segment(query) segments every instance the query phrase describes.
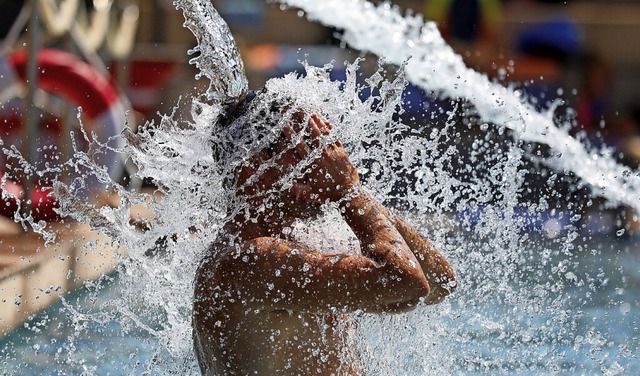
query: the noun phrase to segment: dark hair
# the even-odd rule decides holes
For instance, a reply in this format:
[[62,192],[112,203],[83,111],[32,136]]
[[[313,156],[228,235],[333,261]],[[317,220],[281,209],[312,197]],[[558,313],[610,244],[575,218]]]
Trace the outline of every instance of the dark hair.
[[224,112],[220,117],[219,122],[220,126],[224,128],[228,126],[248,111],[249,106],[253,99],[257,96],[257,92],[251,90],[238,101],[233,101],[228,103],[224,105]]
[[[282,105],[281,101],[274,100],[265,95],[266,89],[255,91],[250,91],[238,102],[234,102],[227,105],[213,128],[213,132],[218,132],[213,136],[212,150],[213,158],[220,163],[222,169],[221,173],[225,176],[223,185],[228,188],[232,187],[235,180],[235,167],[238,167],[233,162],[238,156],[238,151],[251,149],[264,142],[261,149],[267,149],[273,147],[280,137],[265,144],[265,138],[269,137],[282,115]],[[265,100],[272,101],[264,104]]]
[[[217,125],[214,129],[214,132],[227,129],[234,122],[247,113],[250,107],[250,104],[257,94],[255,91],[249,91],[246,95],[242,97],[240,101],[226,104],[225,103],[223,112],[217,120]],[[232,145],[224,145],[224,143],[214,142],[212,146],[212,153],[215,160],[220,161],[224,156],[226,147],[232,147]]]

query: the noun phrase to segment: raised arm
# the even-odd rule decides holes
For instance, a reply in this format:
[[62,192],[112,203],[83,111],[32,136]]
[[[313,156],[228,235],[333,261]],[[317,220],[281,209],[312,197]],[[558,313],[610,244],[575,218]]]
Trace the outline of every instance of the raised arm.
[[[408,222],[398,215],[387,209],[370,195],[363,193],[357,179],[357,172],[348,159],[346,154],[338,141],[338,149],[340,153],[324,160],[332,160],[332,163],[323,163],[318,171],[326,172],[332,177],[332,181],[324,188],[324,184],[320,184],[320,188],[332,189],[334,187],[342,187],[349,186],[349,179],[355,179],[358,183],[351,191],[359,192],[358,204],[374,209],[377,213],[382,213],[393,225],[418,261],[429,284],[431,292],[425,302],[431,304],[440,302],[455,289],[456,285],[455,275],[451,266],[445,258],[428,239],[423,236]],[[345,219],[353,229],[361,243],[367,241],[366,234],[360,233],[373,223],[387,224],[377,218],[356,217],[352,218],[345,216]],[[320,131],[330,129],[332,125],[320,118],[313,118]],[[345,193],[334,190],[332,199],[340,201]],[[316,183],[322,183],[322,176],[315,176]],[[353,199],[346,204],[342,206],[353,205]],[[332,192],[324,194],[331,196]],[[345,214],[349,214],[348,210]]]
[[[308,175],[313,183],[311,193],[320,193],[321,197],[337,201],[345,197],[348,192],[359,192],[340,202],[344,219],[353,230],[361,244],[361,255],[329,254],[306,248],[296,243],[272,237],[261,237],[246,241],[238,248],[230,251],[208,267],[216,272],[208,273],[204,270],[198,274],[216,276],[217,281],[208,281],[228,288],[243,305],[257,309],[283,309],[312,312],[384,311],[410,309],[429,294],[429,286],[418,261],[379,203],[360,189],[356,170],[350,163],[340,142],[324,148],[321,160],[316,161],[316,170]],[[327,174],[334,177],[329,181],[324,180]]]
[[[220,256],[206,262],[200,268],[196,282],[196,296],[206,296],[205,290],[215,285],[226,297],[225,302],[255,309],[305,311],[311,312],[332,311],[395,311],[409,309],[421,301],[436,302],[446,295],[441,282],[438,286],[438,294],[429,300],[429,279],[436,282],[452,280],[453,275],[444,258],[437,260],[439,253],[426,247],[426,240],[412,236],[411,227],[392,214],[360,186],[358,175],[340,142],[323,146],[319,140],[330,131],[332,125],[313,115],[308,123],[307,136],[296,145],[281,143],[274,148],[281,168],[266,169],[260,176],[255,176],[257,168],[248,168],[239,173],[239,194],[246,194],[254,201],[248,201],[255,216],[245,223],[235,223],[233,231],[241,241]],[[352,229],[361,244],[359,255],[330,254],[307,248],[278,235],[276,222],[290,215],[304,215],[297,208],[304,208],[306,204],[319,204],[328,201],[338,203],[344,220]],[[303,162],[308,164],[303,177],[288,191],[282,191],[275,199],[260,192],[273,192],[280,171]],[[310,163],[307,159],[311,149],[322,147],[321,155]],[[284,128],[285,140],[301,130]],[[268,157],[257,154],[253,165],[260,165]]]

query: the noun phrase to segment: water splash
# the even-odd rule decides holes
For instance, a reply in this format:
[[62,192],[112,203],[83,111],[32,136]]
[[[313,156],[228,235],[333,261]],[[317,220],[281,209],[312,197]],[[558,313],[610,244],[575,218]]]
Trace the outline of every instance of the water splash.
[[526,97],[516,89],[505,87],[488,79],[486,75],[465,67],[462,58],[444,41],[434,22],[425,22],[420,14],[402,16],[397,8],[386,2],[376,6],[366,0],[330,0],[321,2],[310,0],[275,0],[278,2],[303,9],[307,18],[344,30],[343,40],[357,50],[371,52],[383,57],[392,63],[401,64],[408,60],[405,71],[408,80],[428,92],[435,91],[451,98],[465,98],[472,102],[481,118],[492,123],[512,129],[522,141],[546,144],[554,150],[553,156],[544,162],[559,171],[572,171],[593,189],[593,194],[601,196],[615,203],[621,203],[631,206],[640,214],[640,172],[614,162],[610,151],[591,151],[568,133],[569,127],[559,127],[554,124],[552,111],[541,113],[528,103]]
[[173,3],[178,9],[182,9],[185,19],[184,26],[191,30],[197,39],[198,46],[189,51],[190,55],[198,53],[198,56],[190,60],[200,71],[197,77],[205,76],[211,81],[207,96],[211,99],[220,103],[231,101],[236,101],[248,92],[248,82],[245,75],[243,62],[240,56],[236,43],[225,22],[208,0],[178,0]]
[[[401,76],[395,81],[381,83],[381,71],[368,81],[381,93],[364,101],[359,99],[364,88],[358,86],[357,64],[347,65],[348,77],[345,83],[330,81],[330,66],[321,68],[305,65],[307,74],[303,77],[293,74],[269,81],[260,96],[234,124],[223,126],[219,123],[222,107],[215,103],[209,104],[193,98],[191,120],[177,119],[175,114],[165,116],[158,125],[148,124],[136,134],[126,132],[124,136],[127,142],[126,152],[139,167],[138,176],[152,180],[158,188],[153,195],[128,191],[114,182],[109,184],[122,198],[119,206],[97,208],[87,204],[79,205],[77,199],[60,183],[55,186],[62,201],[62,210],[69,215],[110,234],[129,255],[121,261],[119,280],[123,288],[120,296],[99,309],[108,311],[111,319],[143,331],[159,343],[153,363],[176,372],[184,373],[186,369],[195,369],[191,341],[191,309],[193,290],[192,278],[197,265],[216,236],[219,226],[229,214],[227,210],[230,196],[225,183],[240,164],[279,135],[294,109],[303,108],[309,113],[322,114],[335,125],[338,137],[348,143],[354,160],[359,161],[374,157],[384,161],[385,149],[364,150],[361,141],[378,139],[382,128],[393,128],[391,123],[405,83]],[[271,128],[246,128],[249,119],[259,118],[270,111],[273,102],[281,103],[286,100],[293,110],[275,114],[269,121]],[[132,206],[141,203],[153,214],[145,225],[145,231],[141,232],[130,223]],[[217,145],[223,149],[229,138],[237,136],[239,126],[241,136],[223,158],[214,159],[211,151]],[[295,169],[283,177],[282,185],[290,184],[297,174]],[[72,315],[82,314],[83,320],[106,316],[76,311]],[[309,228],[301,225],[297,230],[303,240]],[[342,244],[352,244],[345,237]],[[151,370],[159,367],[150,363]],[[323,244],[330,248],[336,244]]]
[[[528,227],[547,211],[543,198],[535,206],[518,201],[520,193],[526,186],[520,146],[489,138],[475,152],[492,157],[473,165],[475,170],[488,172],[462,180],[453,162],[469,151],[462,145],[450,146],[455,129],[454,115],[426,136],[397,121],[394,116],[405,82],[401,74],[391,81],[385,80],[383,66],[362,84],[356,64],[348,65],[346,82],[330,81],[330,66],[322,68],[307,66],[304,78],[293,74],[267,82],[266,91],[245,116],[254,118],[265,112],[273,101],[288,100],[292,107],[320,113],[336,125],[337,136],[345,142],[368,187],[383,200],[393,196],[394,186],[408,176],[417,177],[416,184],[406,188],[413,214],[411,218],[455,263],[462,284],[452,302],[432,307],[424,307],[406,315],[353,315],[353,343],[370,373],[379,375],[478,372],[540,371],[558,369],[581,370],[574,357],[562,355],[579,344],[578,354],[592,351],[599,355],[609,348],[606,333],[597,341],[585,341],[594,326],[584,326],[568,302],[572,286],[602,283],[602,278],[588,271],[579,272],[575,261],[577,232],[571,224],[562,226],[558,238],[546,240]],[[194,373],[196,369],[191,346],[191,324],[192,274],[227,214],[228,194],[224,182],[228,167],[209,152],[215,144],[224,142],[226,135],[218,129],[220,106],[203,103],[193,100],[192,120],[179,120],[175,114],[134,134],[127,134],[128,152],[140,167],[140,175],[152,179],[159,188],[154,196],[120,190],[123,199],[120,207],[98,209],[66,207],[74,215],[90,213],[100,228],[113,230],[114,236],[129,253],[120,270],[121,296],[104,304],[96,315],[76,309],[71,315],[86,320],[110,318],[124,327],[133,328],[156,340],[155,354],[144,366],[156,373]],[[330,249],[352,245],[352,234],[337,232],[335,216],[308,226],[301,224],[294,230],[301,241]],[[272,135],[264,129],[247,128],[247,143],[231,160],[240,163]],[[132,204],[141,203],[153,213],[143,233],[135,230],[129,221]],[[626,358],[598,355],[594,358],[611,368]],[[323,227],[331,241],[314,243]],[[361,101],[362,92],[370,92],[373,85],[380,93]],[[85,327],[79,327],[74,338],[82,338]],[[273,130],[284,125],[274,121]],[[458,211],[462,217],[452,217]]]

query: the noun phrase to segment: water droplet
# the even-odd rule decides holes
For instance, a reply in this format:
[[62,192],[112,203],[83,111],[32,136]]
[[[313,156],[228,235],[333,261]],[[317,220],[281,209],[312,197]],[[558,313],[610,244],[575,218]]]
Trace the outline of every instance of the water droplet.
[[621,304],[619,309],[620,309],[621,314],[626,315],[631,311],[631,307],[630,303],[626,303],[626,302]]

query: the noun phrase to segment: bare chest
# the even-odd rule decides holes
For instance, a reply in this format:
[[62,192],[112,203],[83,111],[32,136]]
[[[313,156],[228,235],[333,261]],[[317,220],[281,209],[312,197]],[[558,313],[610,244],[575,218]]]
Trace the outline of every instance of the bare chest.
[[215,359],[218,368],[225,365],[235,372],[270,375],[354,375],[352,357],[348,346],[350,329],[348,320],[345,316],[308,314],[283,310],[265,312],[244,310],[227,315],[220,311],[214,316],[216,325],[202,337],[209,339],[202,344],[213,352],[209,356]]

